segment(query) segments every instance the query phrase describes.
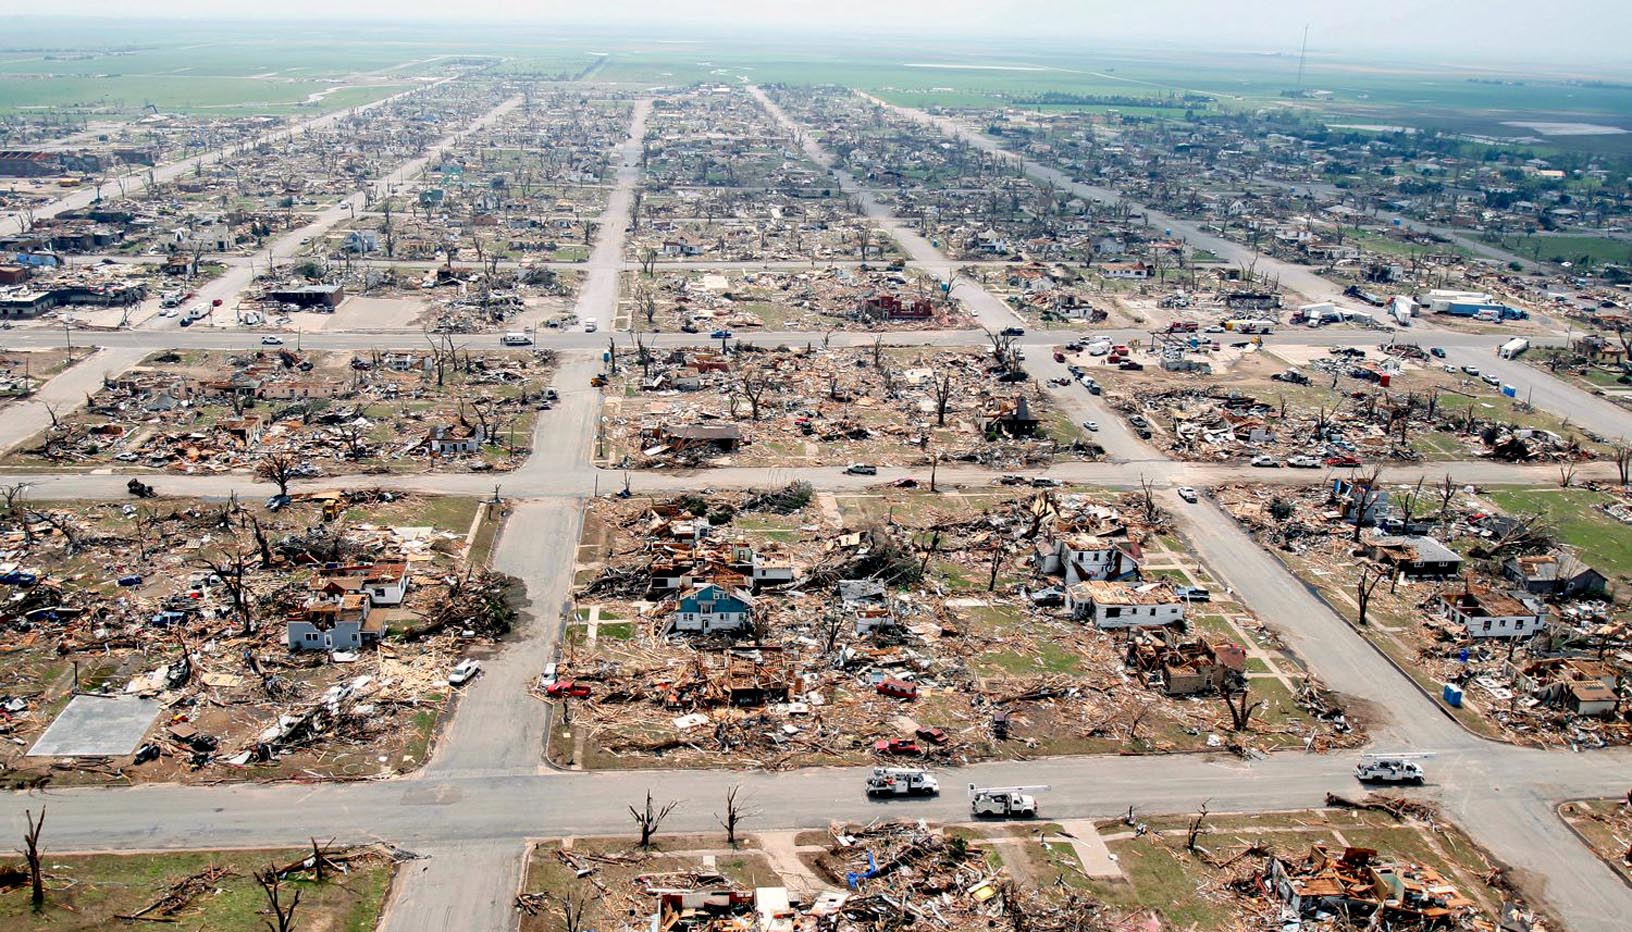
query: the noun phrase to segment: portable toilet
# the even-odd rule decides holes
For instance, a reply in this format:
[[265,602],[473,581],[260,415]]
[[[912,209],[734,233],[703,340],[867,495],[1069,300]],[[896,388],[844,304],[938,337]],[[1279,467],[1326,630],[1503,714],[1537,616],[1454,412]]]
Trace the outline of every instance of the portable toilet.
[[1443,698],[1445,703],[1453,708],[1461,708],[1463,701],[1463,690],[1460,686],[1450,683],[1445,683],[1443,686]]

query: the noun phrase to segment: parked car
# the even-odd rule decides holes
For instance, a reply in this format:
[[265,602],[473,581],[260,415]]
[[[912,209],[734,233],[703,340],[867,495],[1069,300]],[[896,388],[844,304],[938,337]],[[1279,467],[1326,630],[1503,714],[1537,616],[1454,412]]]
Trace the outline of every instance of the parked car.
[[117,579],[117,585],[121,587],[132,587],[141,585],[144,580],[143,576],[136,574],[122,576]]
[[1432,357],[1442,359],[1446,357],[1446,354],[1444,349],[1440,347],[1430,347],[1429,352]]
[[1097,422],[1092,420],[1082,421],[1082,427],[1091,432],[1096,432],[1099,430],[1099,426]]
[[893,739],[878,739],[874,745],[874,752],[880,754],[909,756],[922,754],[922,750],[915,740],[904,738],[897,738]]
[[481,672],[481,665],[479,661],[472,659],[465,659],[456,664],[450,673],[447,681],[450,686],[460,686],[475,678]]
[[733,337],[733,332],[727,329],[715,330],[710,335],[711,339],[725,340]]
[[261,338],[260,342],[264,345],[271,345],[275,346],[284,344],[282,338],[275,335],[266,335]]
[[567,680],[559,680],[550,684],[545,690],[546,696],[553,698],[587,698],[593,693],[590,684]]
[[16,570],[0,575],[0,584],[27,587],[31,587],[39,583],[37,574]]
[[844,469],[844,473],[856,475],[877,475],[877,467],[871,464],[853,463]]
[[1480,377],[1483,382],[1491,386],[1496,387],[1500,386],[1501,382],[1500,378],[1494,375],[1489,374],[1485,374]]
[[1190,503],[1197,503],[1199,496],[1197,490],[1192,487],[1178,487],[1177,492],[1178,496],[1183,500]]
[[1221,333],[1225,332],[1225,327],[1215,324],[1205,327],[1201,332],[1210,334],[1217,333]]
[[1175,593],[1182,599],[1194,602],[1209,602],[1211,597],[1210,590],[1200,586],[1183,586],[1175,588]]
[[894,698],[909,699],[917,699],[918,691],[916,684],[896,678],[890,677],[882,680],[874,687],[878,694]]
[[1316,457],[1308,455],[1296,455],[1288,459],[1286,465],[1290,467],[1299,468],[1319,468],[1320,462]]
[[1339,467],[1357,467],[1363,464],[1357,457],[1350,455],[1338,455],[1329,457],[1325,461],[1326,466]]
[[1025,333],[1025,329],[1018,327],[1008,327],[1001,331],[1001,336],[1016,337],[1023,336]]
[[916,737],[933,745],[944,746],[951,740],[944,730],[938,727],[918,727],[915,732]]
[[1480,376],[1480,371],[1477,367],[1470,365],[1461,365],[1461,371],[1472,376]]
[[1251,466],[1269,468],[1279,468],[1281,465],[1280,461],[1271,456],[1263,455],[1253,456],[1250,462]]

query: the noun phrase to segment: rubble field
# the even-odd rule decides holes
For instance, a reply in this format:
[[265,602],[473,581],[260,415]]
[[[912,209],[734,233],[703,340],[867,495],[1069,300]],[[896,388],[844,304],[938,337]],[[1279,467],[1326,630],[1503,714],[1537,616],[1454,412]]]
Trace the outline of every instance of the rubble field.
[[947,300],[934,277],[915,271],[830,266],[797,271],[764,270],[668,271],[659,267],[653,276],[633,272],[626,277],[620,314],[627,329],[712,333],[721,330],[740,331],[750,340],[757,329],[815,332],[862,330],[969,329],[975,322],[957,300]]
[[1632,798],[1615,799],[1605,798],[1568,801],[1559,807],[1559,814],[1607,865],[1624,880],[1632,883]]
[[[1308,348],[1251,343],[1253,338],[1239,334],[1174,334],[1132,349],[1133,371],[1107,362],[1115,351],[1095,357],[1085,351],[1067,357],[1101,385],[1109,406],[1168,455],[1182,460],[1224,462],[1264,457],[1275,465],[1313,468],[1385,461],[1449,461],[1484,458],[1508,462],[1572,463],[1595,459],[1606,451],[1605,441],[1464,372],[1451,372],[1418,348],[1352,350],[1363,355],[1338,355]],[[1174,387],[1175,373],[1183,374],[1186,386]]]
[[875,346],[864,348],[786,347],[762,348],[737,342],[728,353],[697,347],[619,353],[619,372],[607,390],[600,462],[628,467],[905,465],[927,467],[934,461],[1008,467],[1045,465],[1059,459],[1096,458],[1102,451],[1084,436],[1066,413],[1057,411],[1037,381],[1002,381],[1021,364],[1005,354],[1005,363],[977,351]]
[[1372,917],[1394,930],[1493,929],[1499,919],[1538,932],[1558,925],[1518,893],[1506,872],[1427,805],[1393,797],[1372,796],[1351,800],[1329,796],[1327,809],[1254,814],[1137,815],[1129,820],[960,825],[881,819],[865,824],[833,823],[828,830],[739,836],[653,837],[645,848],[636,837],[549,840],[532,848],[517,906],[523,932],[562,932],[575,927],[713,932],[780,929],[868,930],[931,923],[939,928],[980,932],[996,928],[1070,932],[1131,929],[1231,932],[1277,928],[1290,917],[1316,931],[1353,928],[1336,915],[1345,906],[1351,917]]
[[859,203],[840,194],[834,187],[744,188],[671,187],[649,183],[643,186],[625,248],[626,258],[659,265],[675,260],[735,261],[848,260],[885,262],[905,256],[897,243],[862,212]]
[[[697,494],[665,500],[606,498],[593,502],[586,520],[575,602],[555,679],[539,684],[540,699],[567,704],[549,746],[554,761],[587,768],[790,767],[912,760],[958,763],[1060,754],[1346,747],[1362,741],[1362,727],[1282,649],[1276,637],[1185,553],[1153,501],[1075,491],[878,492],[836,498],[797,483],[772,492]],[[1143,608],[1107,609],[1094,621],[1086,592],[1105,603],[1162,606],[1162,621],[1114,621],[1146,612]]]
[[299,352],[286,346],[243,351],[161,351],[121,374],[107,377],[87,405],[16,448],[3,462],[16,467],[82,468],[115,464],[187,474],[248,471],[275,483],[333,473],[509,470],[519,466],[529,451],[535,419],[549,414],[540,409],[554,364],[553,352],[474,351],[447,335],[421,351],[382,353]]
[[[1563,537],[1545,510],[1504,510],[1497,500],[1530,503],[1546,493],[1514,498],[1459,485],[1448,477],[1438,483],[1407,486],[1381,484],[1370,478],[1333,479],[1324,485],[1277,488],[1246,484],[1217,488],[1213,495],[1255,538],[1404,670],[1465,725],[1490,737],[1531,746],[1588,748],[1632,743],[1632,726],[1621,698],[1632,679],[1632,645],[1623,562],[1605,563],[1591,540]],[[1619,508],[1632,510],[1623,497]]]
[[[0,662],[0,779],[12,787],[67,783],[369,778],[414,770],[426,760],[439,721],[450,701],[449,670],[466,650],[482,651],[508,629],[515,614],[510,583],[486,570],[485,544],[498,517],[477,501],[378,491],[302,494],[277,509],[256,503],[149,497],[124,503],[33,502],[22,488],[10,485],[0,521],[0,625],[9,635]],[[32,754],[48,725],[105,730],[100,709],[140,708],[145,703],[148,724],[110,753]],[[61,711],[90,697],[115,697],[92,702],[64,725]]]
[[92,932],[150,922],[189,932],[264,932],[270,914],[266,893],[256,876],[270,870],[277,875],[283,906],[299,891],[298,920],[302,929],[374,929],[383,913],[398,861],[413,855],[383,846],[319,849],[323,862],[320,875],[312,849],[201,851],[98,855],[63,855],[49,850],[49,827],[42,838],[47,903],[40,913],[31,912],[27,871],[21,860],[0,862],[0,923],[11,929],[50,929],[65,932]]

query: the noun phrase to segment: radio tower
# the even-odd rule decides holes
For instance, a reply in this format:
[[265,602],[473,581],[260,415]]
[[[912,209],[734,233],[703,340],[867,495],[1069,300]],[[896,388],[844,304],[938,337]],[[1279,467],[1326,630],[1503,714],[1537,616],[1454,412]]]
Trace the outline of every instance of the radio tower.
[[1303,81],[1307,48],[1307,40],[1310,26],[1306,24],[1303,35],[1298,67],[1296,90],[1301,92],[1303,88]]

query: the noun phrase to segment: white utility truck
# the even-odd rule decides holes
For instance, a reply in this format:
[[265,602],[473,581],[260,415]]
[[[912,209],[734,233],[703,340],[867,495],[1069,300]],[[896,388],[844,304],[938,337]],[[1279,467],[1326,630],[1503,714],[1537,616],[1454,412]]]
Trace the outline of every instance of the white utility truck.
[[937,795],[939,791],[938,781],[930,772],[920,769],[875,767],[867,781],[867,794],[872,797],[927,796]]
[[973,815],[977,817],[1018,818],[1031,818],[1037,816],[1037,803],[1034,794],[1050,790],[1048,785],[996,787],[980,787],[970,783],[968,790]]

